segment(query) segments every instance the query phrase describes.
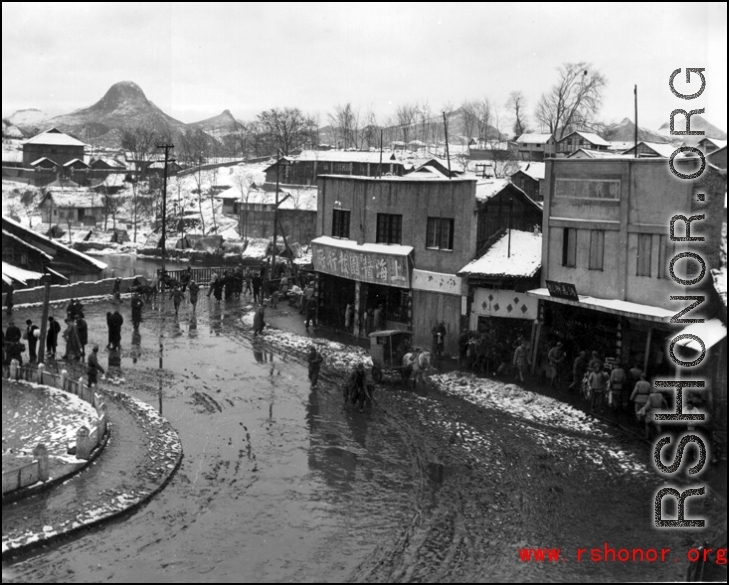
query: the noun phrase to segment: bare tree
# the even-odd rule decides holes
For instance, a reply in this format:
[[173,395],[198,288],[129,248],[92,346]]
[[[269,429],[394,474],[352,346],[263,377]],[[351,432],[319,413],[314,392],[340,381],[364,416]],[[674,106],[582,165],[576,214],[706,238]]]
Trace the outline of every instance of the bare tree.
[[414,104],[402,104],[396,108],[396,117],[399,128],[399,132],[404,142],[409,142],[412,138],[414,127],[418,112],[418,107]]
[[461,114],[462,132],[465,137],[469,139],[473,137],[475,129],[477,128],[478,117],[476,108],[477,108],[476,102],[464,101],[460,108]]
[[131,155],[138,174],[141,178],[145,177],[147,164],[155,154],[157,145],[160,140],[160,135],[157,131],[150,127],[140,125],[134,127],[122,130],[121,141],[121,147]]
[[485,143],[489,138],[489,132],[491,128],[492,120],[492,108],[490,100],[488,98],[484,98],[473,103],[473,109],[475,114],[478,134],[479,143]]
[[284,155],[288,155],[293,150],[310,146],[318,141],[318,129],[313,118],[306,116],[297,108],[287,108],[281,109],[275,108],[258,114],[258,148],[272,155],[279,151]]
[[427,144],[430,143],[434,116],[432,109],[427,101],[423,101],[418,107],[419,134],[418,138]]
[[369,149],[375,148],[376,149],[380,148],[381,134],[381,130],[378,124],[377,117],[373,105],[370,105],[367,110],[364,116],[364,120],[365,124],[361,132],[361,141],[362,147]]
[[329,120],[332,127],[336,130],[338,139],[341,143],[343,149],[356,148],[360,148],[359,137],[359,128],[360,114],[358,109],[354,108],[350,102],[343,105],[338,105],[334,107],[334,112],[329,114]]
[[246,206],[245,213],[245,221],[243,218],[243,212],[240,213],[239,224],[239,232],[244,240],[248,238],[248,205],[251,191],[254,185],[254,177],[251,172],[242,167],[238,167],[234,173],[232,180],[233,185],[238,189],[241,195],[240,202],[241,206]]
[[513,134],[517,137],[526,132],[527,132],[527,123],[525,111],[526,109],[526,99],[522,91],[512,91],[510,94],[506,104],[506,107],[513,112],[515,120],[513,127]]
[[113,229],[116,229],[116,218],[119,211],[123,205],[123,199],[118,195],[111,193],[109,186],[105,185],[102,195],[102,202],[104,221],[104,230],[108,230],[108,218],[112,216],[113,224]]
[[22,191],[20,195],[19,202],[28,220],[30,229],[32,226],[32,217],[37,212],[39,203],[42,199],[43,193],[42,189],[33,188],[29,188]]
[[559,78],[556,84],[546,93],[542,95],[536,107],[535,116],[541,125],[554,135],[557,141],[564,137],[568,131],[590,124],[597,113],[602,103],[603,92],[607,84],[606,78],[590,64],[583,62],[577,63],[565,63],[558,68]]

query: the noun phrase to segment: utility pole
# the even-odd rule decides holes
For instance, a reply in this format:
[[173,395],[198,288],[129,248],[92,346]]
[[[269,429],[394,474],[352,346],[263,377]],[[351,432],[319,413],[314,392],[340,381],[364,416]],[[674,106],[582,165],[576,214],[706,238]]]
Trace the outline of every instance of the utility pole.
[[444,125],[444,129],[446,148],[446,155],[448,164],[449,178],[450,180],[452,177],[451,164],[450,160],[449,145],[448,133],[447,118],[445,110],[443,113]]
[[383,139],[384,131],[385,130],[381,129],[380,134],[380,156],[378,170],[378,178],[381,178],[382,174],[383,152]]
[[637,83],[634,87],[634,105],[635,117],[634,140],[634,158],[639,158],[638,149],[638,100]]
[[277,216],[279,201],[280,177],[281,159],[282,161],[281,151],[278,149],[278,158],[276,166],[276,186],[275,195],[274,216],[273,237],[272,256],[271,273],[269,276],[269,280],[275,279],[275,270],[277,250],[277,236],[278,214]]
[[507,257],[510,258],[511,256],[511,225],[513,213],[513,196],[510,196],[510,203],[508,223],[508,242]]
[[162,256],[162,277],[166,272],[166,239],[167,203],[167,193],[168,171],[168,164],[174,160],[169,157],[170,150],[174,148],[174,145],[168,144],[157,145],[157,149],[164,149],[165,153],[163,179],[162,206],[162,234],[161,238]]

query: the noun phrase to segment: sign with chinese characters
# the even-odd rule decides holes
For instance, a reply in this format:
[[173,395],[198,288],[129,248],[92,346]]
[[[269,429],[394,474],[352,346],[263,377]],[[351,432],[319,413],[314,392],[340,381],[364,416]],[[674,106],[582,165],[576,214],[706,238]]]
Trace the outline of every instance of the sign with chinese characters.
[[316,243],[312,243],[314,271],[367,283],[404,288],[410,288],[410,265],[408,256],[399,256],[365,251],[346,249],[340,249]]
[[546,283],[550,296],[576,301],[580,301],[575,286],[570,283],[563,283],[554,281],[546,280]]
[[416,269],[413,269],[412,276],[412,289],[460,296],[462,293],[462,279],[456,275],[428,271]]
[[620,192],[621,180],[593,179],[576,179],[558,178],[555,182],[555,196],[560,198],[609,200],[618,201],[620,198]]

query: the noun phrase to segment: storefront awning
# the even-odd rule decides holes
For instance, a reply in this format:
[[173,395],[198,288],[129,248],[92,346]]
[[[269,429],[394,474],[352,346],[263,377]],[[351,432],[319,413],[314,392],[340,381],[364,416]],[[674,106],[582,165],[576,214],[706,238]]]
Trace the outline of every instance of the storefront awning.
[[669,323],[676,312],[653,306],[612,299],[604,299],[583,295],[578,295],[578,301],[551,296],[545,287],[527,292],[527,295],[544,300],[588,309],[636,319],[661,323]]
[[[727,329],[723,322],[719,319],[714,318],[703,323],[696,323],[689,325],[677,335],[692,335],[700,338],[703,342],[706,350],[723,340],[727,335]],[[693,339],[689,338],[684,338],[676,342],[676,346],[686,347],[701,353],[701,347],[699,343]]]
[[367,283],[404,288],[410,288],[411,256],[414,249],[410,246],[379,244],[365,244],[359,245],[354,241],[322,236],[312,241],[312,260],[315,271]]

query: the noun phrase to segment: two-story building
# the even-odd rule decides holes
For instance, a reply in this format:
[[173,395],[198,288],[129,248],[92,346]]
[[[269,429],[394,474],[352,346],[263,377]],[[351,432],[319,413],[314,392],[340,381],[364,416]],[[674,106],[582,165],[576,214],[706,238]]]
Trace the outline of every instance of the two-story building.
[[[676,284],[670,274],[670,262],[679,251],[697,251],[705,261],[708,269],[720,267],[720,247],[724,198],[724,179],[717,170],[708,165],[700,179],[683,181],[672,174],[665,158],[616,158],[612,159],[549,159],[546,169],[542,254],[542,288],[530,291],[530,295],[540,300],[539,314],[540,326],[534,353],[543,356],[551,343],[562,339],[573,357],[578,350],[598,351],[605,357],[614,357],[626,364],[642,363],[650,375],[669,373],[666,340],[678,328],[669,322],[673,316],[687,306],[687,302],[671,300],[671,296],[696,294],[696,286],[687,287]],[[692,224],[691,236],[704,236],[706,241],[672,242],[669,237],[670,221],[676,213],[688,217],[705,213],[705,220]],[[702,276],[698,261],[688,258],[676,262],[675,272],[680,278],[688,279]],[[677,222],[677,236],[684,235],[683,222]]]
[[53,162],[58,168],[76,159],[84,161],[86,144],[66,134],[54,127],[31,138],[23,143],[23,168],[30,168],[35,161],[46,158]]
[[561,155],[567,155],[581,149],[600,151],[606,151],[611,148],[611,144],[596,134],[582,131],[574,131],[557,141],[556,148],[556,152]]
[[554,155],[556,143],[554,136],[550,133],[525,133],[516,138],[516,146],[521,160],[541,162],[546,158]]
[[365,337],[371,328],[371,311],[382,305],[387,328],[412,330],[416,346],[430,348],[432,340],[431,329],[440,321],[446,324],[446,352],[456,355],[458,331],[465,321],[467,301],[458,270],[472,260],[476,251],[477,225],[476,180],[462,178],[450,179],[428,175],[415,174],[404,177],[387,177],[321,176],[318,182],[317,238],[312,242],[313,264],[319,280],[320,318],[325,324],[344,328],[346,307],[352,304],[355,312],[349,330],[359,337]]
[[511,182],[528,195],[534,202],[540,202],[543,200],[542,187],[544,181],[545,163],[541,162],[530,162],[526,163],[520,163],[520,168],[515,173],[511,175]]

